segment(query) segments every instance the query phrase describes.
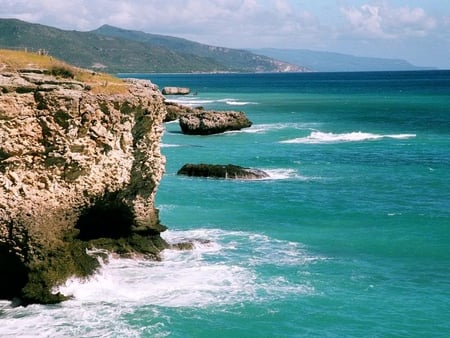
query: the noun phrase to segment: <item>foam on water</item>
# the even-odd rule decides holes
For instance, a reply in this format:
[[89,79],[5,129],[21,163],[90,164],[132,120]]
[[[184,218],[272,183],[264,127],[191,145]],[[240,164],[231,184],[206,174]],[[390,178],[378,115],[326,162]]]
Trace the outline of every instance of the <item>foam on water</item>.
[[195,97],[185,97],[183,98],[178,98],[176,99],[172,98],[166,99],[166,102],[170,102],[191,107],[199,106],[205,104],[210,104],[216,102],[216,100],[199,99]]
[[258,104],[257,102],[245,101],[241,101],[238,99],[230,98],[218,99],[214,99],[202,98],[195,96],[185,96],[183,97],[176,97],[178,98],[169,97],[165,100],[168,102],[171,102],[191,107],[206,105],[217,103],[225,104],[233,106],[241,106]]
[[315,123],[273,123],[269,124],[255,124],[248,128],[241,130],[246,133],[256,133],[260,134],[265,133],[272,131],[282,130],[287,129],[295,129],[304,130],[302,129],[315,130],[311,128],[318,126],[317,125],[319,124]]
[[261,169],[269,175],[269,178],[265,178],[268,179],[275,180],[296,179],[305,181],[312,180],[320,179],[320,177],[310,177],[304,176],[298,173],[295,169],[285,168],[277,168],[273,169]]
[[[270,264],[295,264],[304,265],[311,259],[298,244],[272,240],[266,236],[241,232],[228,232],[217,230],[201,230],[179,232],[168,231],[163,235],[168,242],[178,242],[188,239],[193,240],[194,250],[185,251],[173,250],[164,250],[162,262],[157,262],[137,259],[109,258],[109,263],[103,265],[98,274],[87,281],[72,278],[59,288],[60,292],[74,296],[76,300],[88,302],[101,302],[106,301],[116,303],[130,302],[141,305],[155,305],[167,307],[200,307],[232,304],[245,301],[261,301],[256,294],[260,292],[275,293],[283,290],[264,290],[275,287],[268,284],[265,277],[259,276],[255,266]],[[306,293],[312,291],[305,286],[292,283],[292,285],[283,285],[284,290],[288,286],[297,291]],[[269,278],[277,278],[282,276],[272,276]]]
[[414,134],[403,134],[383,135],[370,133],[358,132],[343,133],[339,134],[331,133],[326,133],[318,131],[313,131],[309,136],[282,141],[279,143],[301,143],[308,144],[329,143],[352,142],[357,142],[371,140],[378,140],[386,138],[401,139],[413,138],[417,136]]
[[257,102],[241,101],[233,99],[228,99],[224,100],[219,100],[219,102],[224,102],[228,105],[236,106],[240,106],[251,105],[258,104]]
[[[32,305],[26,308],[13,308],[6,302],[0,302],[0,319],[4,319],[2,325],[2,335],[13,337],[25,337],[31,333],[33,337],[62,336],[72,336],[97,337],[114,335],[132,337],[140,336],[140,331],[126,323],[124,317],[141,307],[157,312],[163,308],[223,306],[245,302],[268,302],[293,295],[310,294],[315,290],[305,282],[299,282],[296,277],[292,279],[276,271],[270,275],[259,273],[258,268],[270,266],[292,267],[296,270],[306,270],[308,264],[321,258],[310,256],[300,243],[272,239],[266,235],[236,231],[226,231],[215,229],[197,229],[190,231],[166,231],[163,235],[168,242],[173,243],[188,240],[193,241],[195,249],[186,251],[172,250],[164,250],[162,260],[158,262],[139,259],[127,259],[110,256],[107,263],[103,263],[98,273],[86,280],[72,278],[55,290],[67,295],[72,295],[73,299],[54,306]],[[166,329],[164,315],[160,313],[155,313],[155,322],[146,327],[146,332],[152,332],[154,336],[163,335]]]
[[182,147],[182,145],[176,144],[169,144],[163,143],[159,146],[162,148],[167,148],[178,147]]

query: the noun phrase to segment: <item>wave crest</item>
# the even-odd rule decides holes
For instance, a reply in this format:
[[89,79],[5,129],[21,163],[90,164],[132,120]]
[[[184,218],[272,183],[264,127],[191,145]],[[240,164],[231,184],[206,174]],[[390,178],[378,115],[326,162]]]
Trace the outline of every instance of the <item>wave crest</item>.
[[330,143],[353,142],[359,142],[363,141],[385,139],[383,138],[402,139],[412,138],[416,137],[416,134],[389,134],[385,135],[369,133],[359,132],[354,132],[337,134],[333,133],[326,133],[318,131],[313,131],[310,135],[306,137],[298,138],[282,141],[279,143],[300,143],[309,144]]

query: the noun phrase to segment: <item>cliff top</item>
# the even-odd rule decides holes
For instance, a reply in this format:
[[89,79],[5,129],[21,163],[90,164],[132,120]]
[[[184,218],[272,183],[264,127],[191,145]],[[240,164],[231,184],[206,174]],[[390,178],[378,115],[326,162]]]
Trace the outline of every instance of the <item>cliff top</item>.
[[72,66],[51,56],[28,52],[0,49],[0,73],[17,72],[22,72],[41,73],[55,76],[61,78],[69,78],[76,81],[82,82],[88,86],[94,93],[115,94],[127,93],[128,87],[126,83],[120,79],[108,74],[88,70]]

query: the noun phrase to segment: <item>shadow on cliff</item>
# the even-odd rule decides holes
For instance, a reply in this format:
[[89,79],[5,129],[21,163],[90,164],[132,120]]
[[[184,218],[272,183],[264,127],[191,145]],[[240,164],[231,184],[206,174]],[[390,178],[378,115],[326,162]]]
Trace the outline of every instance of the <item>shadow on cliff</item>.
[[104,196],[104,198],[99,200],[91,207],[84,212],[80,217],[75,227],[79,232],[77,238],[81,240],[86,241],[102,238],[109,238],[116,239],[130,236],[132,232],[131,229],[133,222],[133,215],[129,207],[124,203],[117,199],[117,193],[111,193]]

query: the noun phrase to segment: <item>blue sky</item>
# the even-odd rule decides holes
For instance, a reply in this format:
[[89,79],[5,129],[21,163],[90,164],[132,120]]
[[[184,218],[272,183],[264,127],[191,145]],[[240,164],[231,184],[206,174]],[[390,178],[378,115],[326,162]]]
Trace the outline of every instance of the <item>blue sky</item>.
[[257,48],[266,47],[331,51],[356,55],[406,59],[416,65],[450,69],[450,0],[127,0],[0,0],[0,18],[15,18],[65,29],[91,30],[105,24],[152,33],[177,36],[208,44],[236,48]]

